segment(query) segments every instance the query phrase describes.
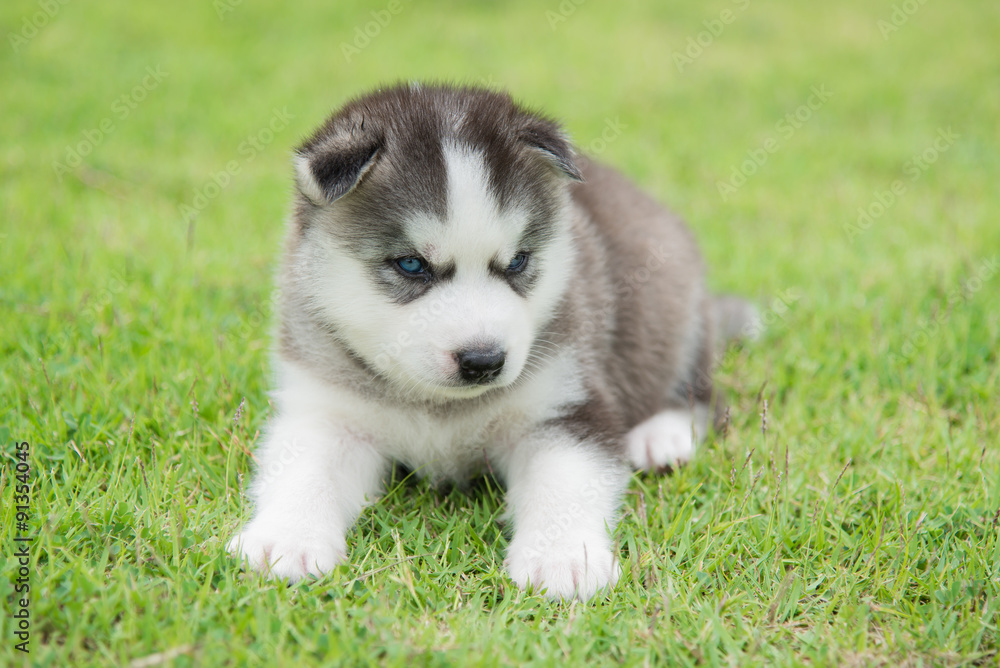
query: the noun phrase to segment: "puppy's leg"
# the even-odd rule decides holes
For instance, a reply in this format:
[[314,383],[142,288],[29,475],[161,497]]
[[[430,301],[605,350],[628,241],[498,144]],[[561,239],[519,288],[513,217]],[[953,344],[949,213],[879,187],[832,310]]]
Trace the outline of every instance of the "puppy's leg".
[[587,600],[600,590],[613,586],[618,581],[619,569],[609,534],[616,522],[621,497],[628,480],[627,467],[598,445],[583,442],[561,429],[554,428],[536,433],[518,446],[506,464],[508,512],[512,515],[514,531],[506,562],[509,575],[522,589],[531,586],[544,591],[551,598]]
[[665,410],[649,418],[632,429],[626,436],[627,453],[632,466],[637,470],[665,471],[690,461],[693,457],[698,443],[703,439],[707,431],[709,408],[706,403],[695,403],[693,409],[685,408],[676,408]]
[[318,576],[330,570],[346,556],[345,535],[364,505],[379,493],[387,462],[369,443],[331,424],[316,413],[294,408],[274,420],[258,453],[259,469],[251,491],[255,504],[254,516],[229,543],[228,551],[246,560],[254,570],[295,581],[309,574]]

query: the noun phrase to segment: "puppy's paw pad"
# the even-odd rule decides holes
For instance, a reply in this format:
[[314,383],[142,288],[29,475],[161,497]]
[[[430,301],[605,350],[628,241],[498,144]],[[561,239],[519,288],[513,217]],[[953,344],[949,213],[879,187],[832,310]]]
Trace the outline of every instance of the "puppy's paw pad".
[[671,470],[690,461],[694,455],[696,447],[695,436],[692,430],[692,415],[685,411],[666,411],[651,418],[632,429],[626,437],[627,450],[630,461],[634,469],[663,472]]
[[227,552],[246,561],[252,569],[274,579],[286,579],[292,583],[309,575],[320,577],[331,570],[344,560],[347,551],[344,541],[333,535],[324,536],[314,532],[267,529],[267,527],[255,526],[252,521],[243,531],[232,539],[227,546]]
[[613,587],[619,579],[620,568],[606,539],[585,545],[582,541],[575,548],[568,545],[538,550],[512,543],[506,563],[509,576],[523,590],[531,589],[553,600],[565,600],[578,599],[585,602],[599,592]]

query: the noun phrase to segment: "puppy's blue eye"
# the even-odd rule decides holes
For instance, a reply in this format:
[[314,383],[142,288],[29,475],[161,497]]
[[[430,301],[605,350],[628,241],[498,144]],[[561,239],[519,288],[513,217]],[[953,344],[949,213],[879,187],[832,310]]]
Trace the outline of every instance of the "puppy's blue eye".
[[516,272],[522,270],[526,265],[528,258],[527,254],[523,253],[517,253],[511,261],[507,268],[507,272]]
[[427,268],[426,262],[417,257],[407,257],[396,260],[396,265],[404,274],[417,275],[422,274]]

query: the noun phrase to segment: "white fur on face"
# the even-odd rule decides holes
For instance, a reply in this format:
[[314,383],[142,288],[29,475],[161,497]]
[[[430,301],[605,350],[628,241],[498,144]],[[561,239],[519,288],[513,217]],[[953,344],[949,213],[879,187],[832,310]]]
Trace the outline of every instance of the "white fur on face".
[[[331,238],[319,239],[304,252],[313,254],[303,264],[305,280],[313,280],[317,303],[336,325],[347,345],[401,388],[425,398],[458,398],[475,396],[493,387],[510,384],[519,377],[541,325],[549,319],[566,287],[572,256],[567,220],[553,220],[556,232],[552,241],[528,261],[538,264],[541,272],[529,293],[523,298],[490,269],[491,264],[505,266],[521,249],[517,246],[528,221],[524,210],[500,211],[489,188],[489,177],[481,155],[455,146],[446,146],[444,151],[447,170],[448,220],[443,221],[426,214],[416,214],[406,222],[408,236],[417,251],[433,266],[455,265],[455,274],[408,304],[394,303],[374,283],[367,268]],[[457,351],[493,346],[506,351],[506,362],[500,375],[489,385],[466,386],[455,382]]]

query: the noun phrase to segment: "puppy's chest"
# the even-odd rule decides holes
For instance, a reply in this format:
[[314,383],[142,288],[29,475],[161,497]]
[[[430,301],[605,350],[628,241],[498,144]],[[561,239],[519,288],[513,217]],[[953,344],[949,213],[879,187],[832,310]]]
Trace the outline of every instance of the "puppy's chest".
[[532,418],[515,407],[504,406],[461,415],[437,415],[417,410],[381,410],[362,428],[372,435],[377,449],[385,456],[404,464],[421,477],[439,481],[449,480],[464,481],[489,470],[492,459],[503,459],[506,453],[531,426]]
[[517,389],[490,401],[482,401],[478,406],[452,411],[443,408],[431,409],[364,401],[344,393],[332,404],[343,422],[357,432],[364,434],[382,455],[402,463],[414,470],[417,475],[437,481],[452,480],[461,482],[492,469],[501,474],[509,454],[530,432],[547,422],[563,416],[586,397],[577,363],[569,354],[552,360]]

